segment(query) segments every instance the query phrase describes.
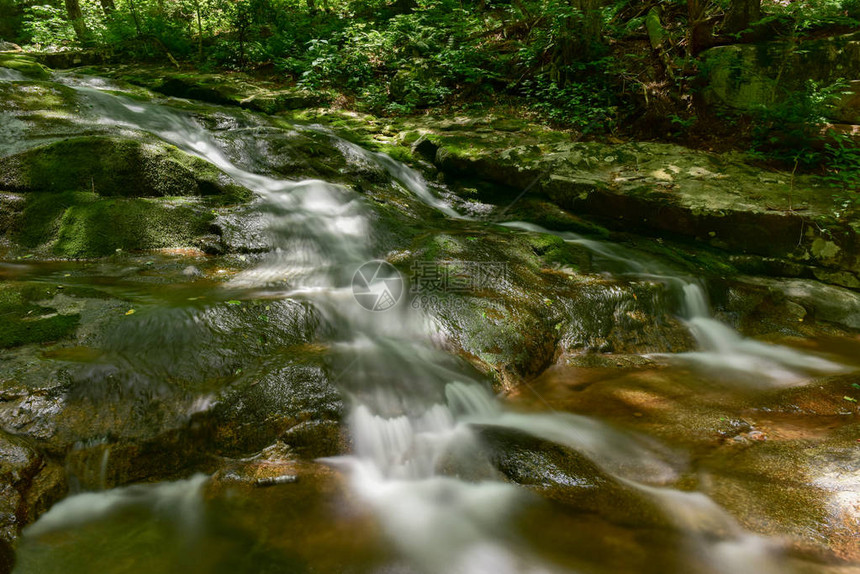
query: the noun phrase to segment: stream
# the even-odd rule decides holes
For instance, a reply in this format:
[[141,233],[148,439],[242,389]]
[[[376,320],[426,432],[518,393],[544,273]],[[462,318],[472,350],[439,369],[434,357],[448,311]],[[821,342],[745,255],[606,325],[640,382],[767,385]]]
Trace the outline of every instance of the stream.
[[[16,573],[59,572],[410,572],[435,573],[676,572],[778,574],[797,568],[780,540],[752,533],[705,492],[679,486],[689,459],[683,448],[586,412],[577,414],[552,407],[552,391],[536,386],[519,392],[530,396],[531,408],[493,394],[489,382],[440,347],[433,321],[408,305],[409,280],[388,264],[372,238],[378,222],[361,194],[346,185],[319,180],[290,181],[263,174],[251,152],[238,159],[229,146],[253,150],[256,127],[232,130],[229,142],[204,127],[193,114],[171,106],[135,100],[118,93],[105,80],[61,74],[54,79],[74,89],[85,104],[87,121],[125,133],[146,132],[214,165],[257,196],[253,206],[265,222],[269,249],[224,281],[197,291],[124,284],[111,269],[86,264],[34,264],[25,274],[49,282],[73,272],[79,283],[97,285],[174,311],[157,314],[136,333],[130,326],[116,341],[129,368],[163,381],[186,359],[169,351],[193,321],[182,311],[188,300],[205,295],[220,301],[256,299],[307,306],[324,327],[330,378],[347,406],[349,453],[308,460],[308,474],[286,472],[269,486],[229,493],[204,474],[105,489],[79,487],[26,529],[18,547]],[[340,139],[317,125],[295,128],[326,135],[332,143],[385,170],[405,192],[453,221],[523,234],[549,234],[589,251],[599,271],[611,277],[662,284],[697,344],[697,351],[646,356],[665,363],[665,372],[693,383],[715,377],[733,381],[724,393],[754,393],[801,385],[813,377],[846,373],[856,368],[843,357],[748,339],[714,317],[704,283],[647,254],[626,247],[521,222],[490,223],[471,218],[434,193],[418,172],[386,156]],[[577,515],[499,473],[497,450],[509,442],[557,446],[572,452],[618,493],[620,519],[604,522],[590,514],[576,527]],[[649,509],[646,528],[622,526],[628,497]],[[111,454],[107,447],[88,472],[104,477]],[[137,358],[134,345],[149,336],[159,341]],[[595,484],[577,484],[562,476],[558,484],[587,493]],[[356,280],[374,310],[356,299]],[[206,363],[191,358],[191,368],[207,369]],[[197,413],[210,407],[204,402],[191,406]],[[5,70],[0,81],[20,80]],[[355,273],[370,261],[370,274]]]

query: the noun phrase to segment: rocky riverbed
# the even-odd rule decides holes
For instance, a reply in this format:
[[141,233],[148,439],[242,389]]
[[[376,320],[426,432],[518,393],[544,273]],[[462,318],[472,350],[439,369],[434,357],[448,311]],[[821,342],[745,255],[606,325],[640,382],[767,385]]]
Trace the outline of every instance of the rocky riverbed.
[[[155,550],[176,524],[148,510],[147,495],[118,489],[119,511],[94,517],[63,542],[49,526],[19,540],[21,530],[71,494],[178,481],[203,473],[204,541],[195,551],[234,541],[202,561],[231,571],[374,569],[406,559],[386,546],[382,526],[323,459],[352,452],[356,440],[345,425],[351,397],[339,388],[344,371],[356,369],[341,351],[339,323],[310,296],[285,295],[275,276],[265,284],[246,280],[272,268],[271,257],[310,249],[293,210],[315,208],[313,188],[299,208],[267,204],[226,166],[248,166],[264,177],[331,182],[357,195],[330,212],[333,233],[352,233],[354,202],[369,214],[360,239],[409,279],[405,310],[433,327],[434,365],[484,382],[516,413],[574,413],[597,418],[656,448],[672,470],[647,482],[709,496],[750,532],[762,534],[798,572],[850,572],[860,564],[860,376],[860,280],[854,213],[843,210],[815,180],[751,167],[738,159],[663,144],[576,142],[563,132],[497,118],[426,118],[396,122],[312,109],[298,95],[209,76],[203,81],[117,67],[87,70],[136,82],[54,73],[18,54],[0,57],[0,434],[1,569],[11,570],[17,547],[20,572],[85,571],[82,553],[100,548],[104,570]],[[483,424],[477,430],[497,480],[521,485],[541,501],[512,522],[519,537],[556,565],[602,571],[676,570],[684,530],[646,496],[572,447]],[[842,364],[837,373],[789,370],[770,382],[683,358],[700,348],[675,287],[659,274],[702,278],[716,319],[749,337]],[[162,125],[150,115],[149,131],[107,118],[99,93],[119,94],[128,114],[152,114],[152,104],[180,113],[187,125]],[[658,274],[625,272],[593,243],[611,240]],[[164,133],[211,133],[214,148],[176,146]],[[179,545],[152,558],[155,571],[176,567]],[[115,545],[96,542],[104,532],[133,525]],[[403,182],[422,173],[423,198]],[[262,488],[266,479],[297,476],[297,482]],[[380,150],[411,163],[419,173],[377,155]],[[543,227],[502,226],[513,219]]]

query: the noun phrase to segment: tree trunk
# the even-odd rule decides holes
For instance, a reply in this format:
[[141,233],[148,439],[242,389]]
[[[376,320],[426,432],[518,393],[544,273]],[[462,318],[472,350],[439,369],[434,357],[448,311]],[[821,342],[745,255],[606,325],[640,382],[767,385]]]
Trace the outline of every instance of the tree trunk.
[[141,27],[137,12],[136,6],[133,0],[129,0],[129,6],[135,25],[136,32],[138,37],[140,37],[142,33]]
[[393,11],[397,14],[408,14],[414,11],[417,7],[417,0],[395,0],[392,6]]
[[105,14],[107,16],[114,12],[116,8],[114,0],[100,0],[100,3]]
[[712,27],[705,17],[706,0],[687,0],[689,29],[688,30],[688,45],[690,55],[695,56],[712,45]]
[[761,0],[732,0],[724,25],[723,30],[728,33],[737,33],[748,29],[754,23],[762,19]]
[[552,80],[560,85],[564,85],[571,80],[567,73],[567,67],[576,60],[587,60],[594,54],[596,46],[602,42],[602,17],[599,10],[605,0],[569,0],[570,4],[582,13],[581,19],[568,19],[563,35],[559,39],[554,49],[552,66],[550,73]]
[[198,56],[199,60],[203,61],[203,32],[201,12],[201,8],[199,0],[195,0],[195,6],[197,19],[198,47]]
[[600,9],[605,2],[602,0],[578,0],[576,3],[578,8],[582,11],[584,16],[583,39],[590,44],[596,44],[602,42],[602,32],[603,24]]
[[65,0],[65,4],[67,16],[73,27],[76,37],[79,42],[84,43],[88,40],[88,33],[80,5],[79,0]]

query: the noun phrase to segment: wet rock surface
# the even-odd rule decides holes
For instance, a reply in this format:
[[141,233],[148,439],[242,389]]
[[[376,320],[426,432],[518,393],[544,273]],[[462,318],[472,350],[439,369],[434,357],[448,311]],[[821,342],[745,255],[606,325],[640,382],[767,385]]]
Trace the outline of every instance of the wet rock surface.
[[[11,544],[17,537],[23,527],[34,521],[52,505],[66,495],[67,490],[66,477],[62,467],[55,462],[42,456],[24,439],[4,433],[0,434],[0,480],[2,487],[0,498],[0,539],[3,545]],[[12,560],[7,551],[0,553],[0,567],[10,571]]]
[[[731,512],[739,522],[752,531],[788,539],[791,552],[823,569],[826,564],[850,565],[858,561],[857,530],[857,424],[860,410],[852,399],[860,394],[856,374],[819,380],[798,388],[759,390],[719,383],[702,377],[701,373],[687,373],[657,365],[626,365],[621,369],[604,366],[562,367],[551,370],[511,397],[515,402],[531,405],[546,404],[563,411],[598,414],[602,419],[661,438],[665,444],[686,445],[691,454],[690,469],[679,484],[702,490]],[[849,356],[858,349],[856,340],[852,348],[841,350]]]
[[[759,171],[732,159],[664,144],[622,144],[574,143],[522,146],[498,150],[501,143],[468,132],[445,147],[446,135],[441,133],[435,162],[444,172],[483,179],[516,190],[527,190],[544,195],[560,207],[575,214],[597,219],[601,224],[625,230],[693,239],[724,250],[785,259],[812,266],[811,273],[820,280],[856,289],[860,286],[857,276],[857,237],[850,218],[834,215],[829,193],[811,178],[791,178],[790,174],[775,174]],[[823,235],[813,223],[817,220],[829,230]]]
[[[681,451],[674,478],[653,481],[709,494],[751,531],[788,538],[796,558],[814,568],[858,563],[856,447],[860,381],[852,374],[817,379],[799,388],[769,389],[725,380],[663,356],[697,348],[674,291],[658,278],[610,275],[592,251],[551,234],[490,225],[484,220],[521,218],[599,238],[611,233],[582,216],[648,219],[635,229],[664,231],[711,244],[710,249],[619,235],[621,240],[678,268],[680,276],[707,269],[716,316],[749,335],[857,363],[858,301],[853,290],[812,280],[810,274],[850,287],[857,261],[846,230],[844,242],[810,233],[797,248],[797,214],[769,211],[767,201],[782,199],[787,184],[719,158],[655,144],[602,145],[564,142],[509,123],[439,123],[439,134],[414,134],[414,153],[435,163],[444,181],[464,174],[466,182],[436,189],[481,222],[446,218],[405,191],[387,165],[324,129],[174,101],[213,132],[235,163],[284,179],[327,178],[357,192],[375,227],[369,242],[407,278],[404,305],[433,324],[438,346],[460,357],[451,372],[470,363],[515,405],[597,416],[619,427],[659,439]],[[34,135],[21,149],[5,146],[0,164],[0,226],[7,262],[0,264],[0,448],[1,452],[0,570],[19,531],[69,491],[77,492],[212,473],[206,496],[213,508],[226,512],[218,528],[251,539],[264,530],[270,538],[237,568],[308,569],[307,562],[343,569],[341,557],[325,555],[333,543],[373,565],[391,553],[379,548],[378,526],[359,508],[330,535],[323,500],[344,490],[335,472],[314,459],[348,453],[353,446],[342,421],[349,399],[339,387],[345,366],[331,359],[338,329],[308,301],[271,288],[243,289],[230,281],[277,251],[267,228],[282,213],[256,210],[254,200],[214,166],[175,148],[113,131],[73,127],[79,103],[68,87],[47,82],[1,82],[3,124]],[[495,475],[526,486],[558,513],[558,526],[605,529],[629,548],[631,562],[618,558],[619,572],[634,563],[643,540],[668,548],[680,543],[680,531],[652,501],[573,450],[520,434],[483,429]],[[790,280],[743,275],[722,250],[748,242],[761,258],[746,265],[802,266]],[[275,534],[285,521],[298,532],[308,520],[316,527],[310,544]],[[54,171],[50,166],[67,158],[93,155],[102,163],[78,161]],[[56,214],[39,210],[61,196],[68,200]],[[46,108],[56,113],[37,127],[36,115]],[[810,194],[808,214],[825,214]],[[768,226],[762,237],[746,238],[758,224]],[[533,182],[537,197],[515,197]],[[88,262],[49,261],[56,257],[83,257]],[[537,143],[522,146],[520,129]],[[288,508],[286,519],[270,507]]]

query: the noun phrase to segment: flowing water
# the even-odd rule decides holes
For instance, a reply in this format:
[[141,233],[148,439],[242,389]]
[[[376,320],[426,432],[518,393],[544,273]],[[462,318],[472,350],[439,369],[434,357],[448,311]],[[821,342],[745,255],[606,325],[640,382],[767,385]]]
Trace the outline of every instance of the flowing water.
[[[352,571],[459,573],[567,572],[579,569],[574,560],[560,559],[522,531],[522,517],[542,507],[533,494],[501,476],[486,445],[486,433],[510,433],[560,445],[579,454],[608,481],[657,509],[675,551],[670,560],[639,564],[638,571],[714,572],[731,574],[785,572],[788,567],[777,543],[745,531],[727,512],[702,493],[671,489],[683,471],[683,455],[649,438],[587,416],[560,412],[514,411],[491,394],[485,381],[467,373],[434,344],[434,331],[426,319],[401,304],[383,313],[364,310],[353,298],[352,281],[357,267],[384,256],[370,239],[375,219],[362,196],[347,186],[317,180],[289,181],[267,176],[251,161],[237,162],[228,147],[191,114],[163,105],[142,103],[105,90],[111,87],[96,80],[69,76],[60,79],[80,93],[89,121],[129,133],[149,133],[213,164],[257,195],[256,209],[266,217],[270,249],[256,264],[236,274],[220,289],[229,294],[304,301],[312,305],[331,329],[328,337],[336,373],[333,379],[349,404],[348,426],[353,447],[350,454],[322,460],[347,478],[349,491],[340,495],[370,512],[368,523],[311,508],[304,519],[283,516],[284,528],[334,531],[339,520],[349,526],[336,544],[306,535],[315,544],[336,554],[348,538],[375,538],[361,530],[379,528],[378,537],[394,546],[367,562],[355,561]],[[114,561],[98,565],[116,572],[167,571],[230,572],[331,571],[321,556],[318,564],[264,566],[231,562],[216,549],[220,539],[206,523],[204,494],[207,477],[197,476],[179,481],[76,494],[57,504],[26,531],[17,572],[85,572],[91,564],[68,549],[79,544],[83,552],[105,552]],[[771,385],[795,384],[810,375],[843,371],[841,364],[791,349],[749,340],[712,317],[703,285],[694,278],[680,276],[660,262],[621,247],[513,221],[505,226],[527,233],[552,233],[589,250],[608,273],[665,284],[679,294],[679,314],[697,339],[701,350],[667,357],[670,361],[718,367],[742,381],[746,378]],[[331,137],[331,142],[382,166],[409,193],[452,219],[464,218],[430,191],[419,174],[390,158]],[[103,479],[111,451],[106,447],[98,464]],[[562,528],[561,518],[550,518],[549,528]],[[226,548],[249,553],[253,545],[235,548],[224,542]],[[254,129],[235,138],[254,138]],[[274,486],[284,492],[300,485]],[[223,557],[214,564],[205,554]],[[585,571],[602,571],[592,562]],[[569,553],[588,555],[587,547]],[[3,80],[20,79],[4,72]]]

